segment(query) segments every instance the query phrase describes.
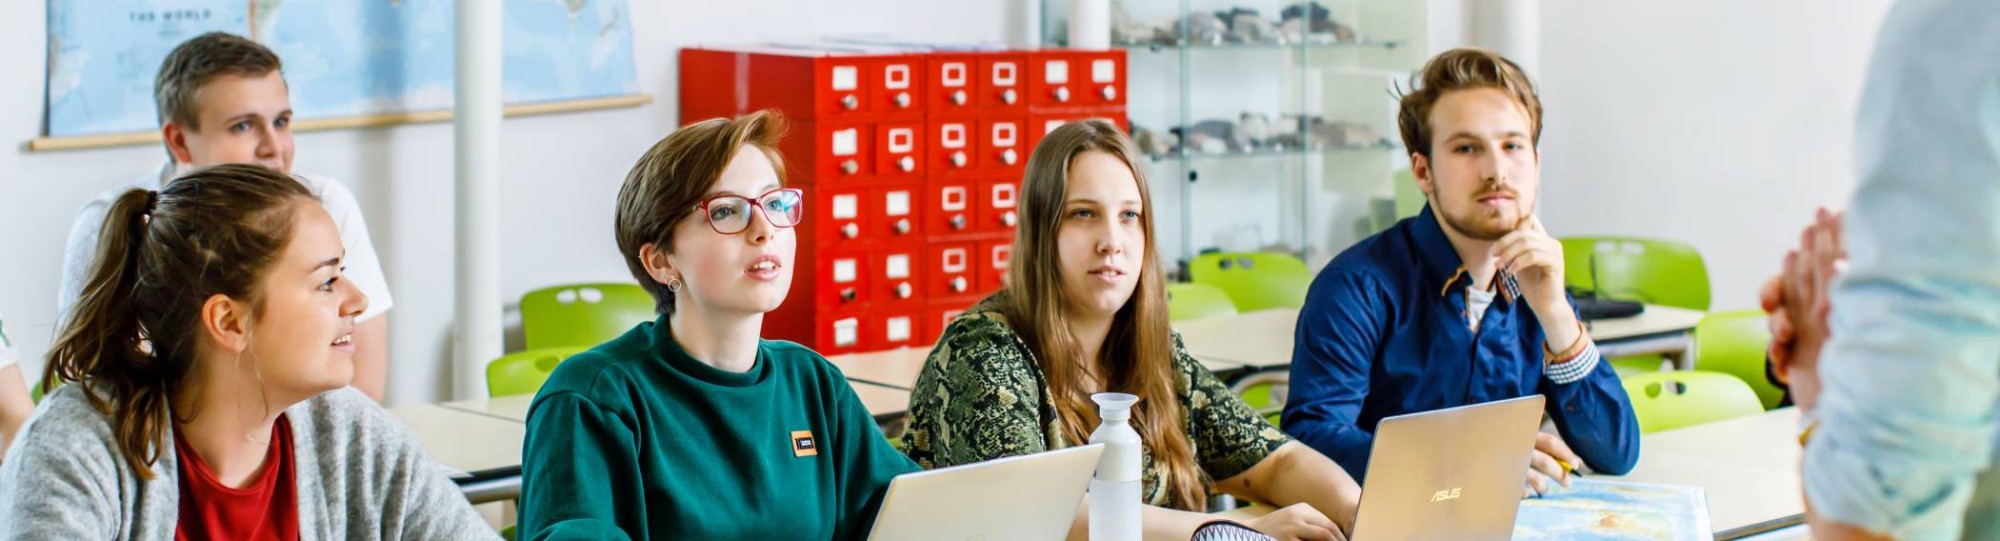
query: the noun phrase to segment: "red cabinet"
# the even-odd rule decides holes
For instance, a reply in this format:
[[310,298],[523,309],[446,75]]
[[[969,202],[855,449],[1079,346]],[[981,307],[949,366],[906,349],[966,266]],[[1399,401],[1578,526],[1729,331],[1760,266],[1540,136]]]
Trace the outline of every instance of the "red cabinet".
[[923,133],[925,126],[921,120],[905,121],[886,121],[873,126],[873,169],[878,179],[888,180],[899,179],[923,179],[925,171]]
[[935,54],[930,56],[927,66],[926,92],[930,97],[926,102],[928,108],[926,115],[949,116],[967,116],[975,114],[984,105],[974,102],[983,93],[979,71],[981,55],[970,53],[954,54]]
[[956,180],[934,181],[926,186],[926,201],[923,211],[927,233],[936,237],[961,235],[974,232],[975,222],[978,215],[976,193],[979,186],[977,182],[968,179]]
[[1123,51],[1080,51],[1072,55],[1074,71],[1070,86],[1079,106],[1098,108],[1105,107],[1123,107],[1126,103],[1125,67],[1126,57]]
[[1027,96],[1027,69],[1028,55],[1024,53],[988,53],[980,56],[978,63],[979,80],[977,104],[986,114],[1014,114],[1026,112]]
[[930,171],[933,176],[962,174],[973,170],[973,164],[976,154],[975,135],[978,121],[968,118],[953,118],[949,119],[932,119],[928,123],[926,151],[930,157]]
[[1035,51],[856,52],[802,48],[685,48],[680,54],[680,114],[683,122],[736,116],[767,108],[781,109],[792,125],[781,146],[788,184],[807,191],[805,218],[799,225],[794,283],[785,303],[764,318],[765,337],[796,341],[827,355],[930,345],[956,315],[1004,285],[1019,215],[1021,177],[1034,147],[1051,128],[1083,118],[1109,117],[1124,125],[1124,51],[1039,50]]
[[1010,239],[1019,219],[1018,206],[1020,184],[1017,180],[1007,179],[988,180],[981,184],[978,212],[978,231],[994,233],[1005,233]]
[[927,273],[927,286],[924,291],[927,296],[934,298],[956,297],[976,294],[979,276],[976,267],[979,247],[975,241],[933,243],[928,246],[924,269]]
[[976,164],[981,170],[1018,172],[1024,168],[1030,149],[1022,144],[1026,141],[1025,126],[1026,122],[1024,117],[996,117],[983,119],[979,123],[979,136],[977,140],[978,159]]
[[923,285],[924,268],[923,261],[926,255],[925,244],[911,244],[909,245],[885,247],[870,254],[868,297],[875,307],[887,309],[899,309],[922,306],[924,297],[920,289]]
[[977,270],[981,291],[993,291],[1004,287],[1013,249],[1013,238],[1008,238],[984,241],[979,243],[980,257]]
[[875,203],[871,210],[875,214],[869,219],[873,224],[873,240],[895,243],[922,242],[926,228],[921,215],[924,208],[925,186],[921,181],[885,185],[874,192]]

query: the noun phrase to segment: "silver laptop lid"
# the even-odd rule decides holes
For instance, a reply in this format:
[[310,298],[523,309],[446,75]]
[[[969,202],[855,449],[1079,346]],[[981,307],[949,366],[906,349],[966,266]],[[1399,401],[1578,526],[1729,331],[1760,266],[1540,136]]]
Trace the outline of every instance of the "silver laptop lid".
[[1545,399],[1540,394],[1387,418],[1378,424],[1357,518],[1353,541],[1507,541],[1511,536]]
[[901,475],[892,480],[868,539],[872,541],[1032,541],[1065,539],[1104,448],[1100,443]]

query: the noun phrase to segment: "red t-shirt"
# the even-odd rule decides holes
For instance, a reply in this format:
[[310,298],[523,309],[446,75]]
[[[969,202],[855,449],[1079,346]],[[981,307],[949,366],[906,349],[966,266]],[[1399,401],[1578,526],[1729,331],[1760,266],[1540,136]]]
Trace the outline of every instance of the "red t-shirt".
[[290,423],[282,413],[277,419],[263,470],[241,488],[231,488],[219,482],[210,468],[192,449],[177,430],[175,436],[179,478],[179,508],[176,541],[222,540],[296,541],[299,536],[293,445]]

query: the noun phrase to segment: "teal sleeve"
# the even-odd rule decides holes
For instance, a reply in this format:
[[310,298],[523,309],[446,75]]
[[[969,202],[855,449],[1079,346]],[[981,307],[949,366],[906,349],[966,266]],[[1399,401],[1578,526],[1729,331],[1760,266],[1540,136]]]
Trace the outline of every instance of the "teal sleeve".
[[841,513],[836,522],[835,539],[846,540],[867,539],[890,482],[895,476],[921,470],[918,466],[890,443],[848,383],[836,377],[830,395],[835,397],[837,414],[833,420],[837,443],[832,449],[839,468]]
[[632,423],[573,392],[559,392],[537,398],[531,409],[522,457],[523,477],[516,540],[607,540],[648,538],[635,434]]

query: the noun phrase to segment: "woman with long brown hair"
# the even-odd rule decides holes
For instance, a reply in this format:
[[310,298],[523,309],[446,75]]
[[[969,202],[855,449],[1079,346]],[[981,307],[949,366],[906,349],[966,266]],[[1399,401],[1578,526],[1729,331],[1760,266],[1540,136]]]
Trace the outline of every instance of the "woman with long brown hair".
[[255,165],[225,165],[193,171],[156,191],[132,188],[111,204],[91,269],[77,305],[49,355],[44,386],[55,389],[23,427],[0,471],[0,539],[233,539],[237,540],[498,539],[405,427],[353,387],[356,319],[369,300],[340,273],[346,252],[334,221],[306,187],[287,175]]
[[[947,327],[928,359],[912,395],[910,426],[903,439],[909,456],[928,469],[1085,444],[1099,421],[1092,393],[1123,392],[1141,397],[1130,420],[1143,439],[1145,526],[1147,539],[1184,539],[1213,518],[1205,513],[1208,494],[1218,490],[1283,508],[1245,524],[1278,539],[1340,539],[1351,527],[1360,487],[1334,462],[1289,438],[1261,418],[1185,352],[1168,322],[1164,272],[1155,254],[1150,199],[1144,179],[1133,166],[1131,142],[1109,122],[1093,120],[1067,124],[1050,133],[1034,151],[1025,169],[1022,214],[1006,288],[967,310]],[[1082,539],[1088,523],[1080,512],[1070,538]]]

